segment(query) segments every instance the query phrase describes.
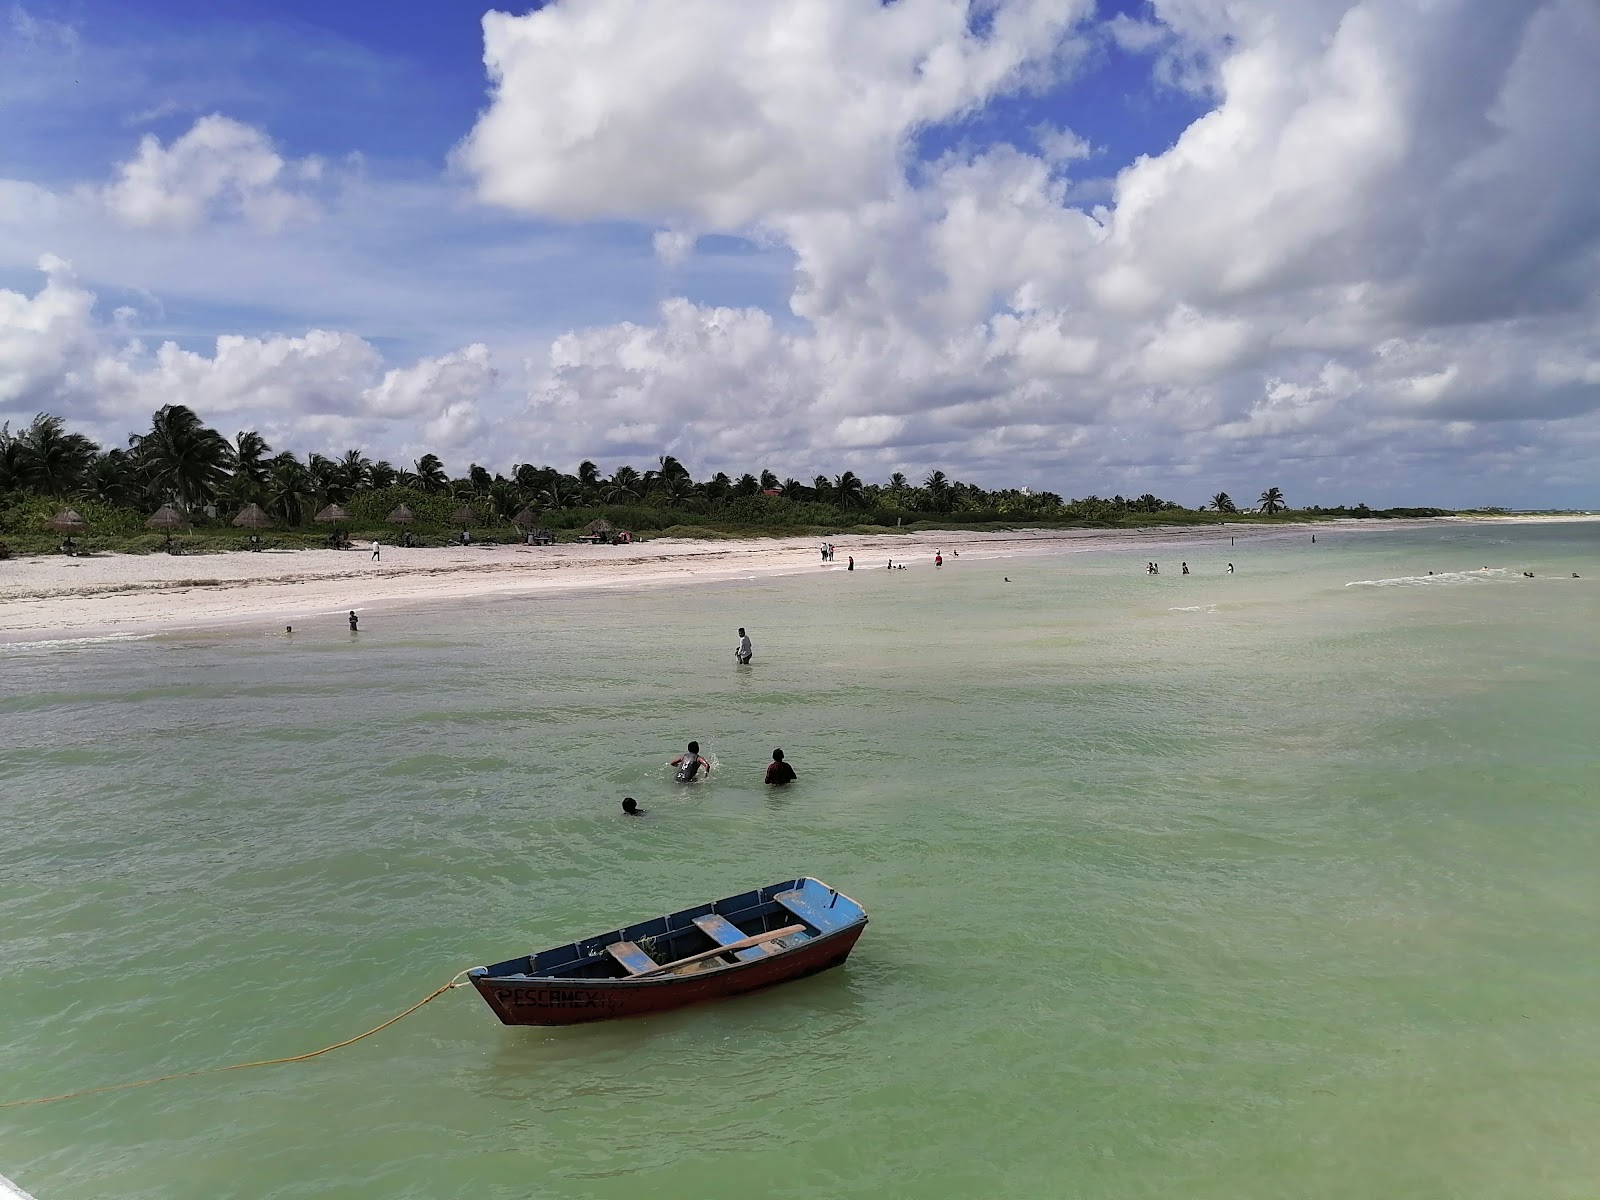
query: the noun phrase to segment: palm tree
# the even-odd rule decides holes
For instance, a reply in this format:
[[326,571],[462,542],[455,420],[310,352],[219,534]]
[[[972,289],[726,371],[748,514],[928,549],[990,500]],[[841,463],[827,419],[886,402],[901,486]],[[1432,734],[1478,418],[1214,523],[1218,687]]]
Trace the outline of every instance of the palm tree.
[[1277,487],[1272,487],[1260,494],[1259,503],[1261,512],[1270,515],[1287,508],[1282,491]]
[[859,508],[863,501],[863,483],[854,472],[846,470],[834,480],[835,501],[843,508]]
[[733,484],[729,476],[724,472],[717,472],[704,486],[705,495],[709,498],[715,500],[726,499],[732,490]]
[[833,484],[826,475],[819,475],[814,477],[811,488],[814,498],[819,502],[826,503],[830,501],[832,497]]
[[1236,513],[1238,509],[1227,492],[1220,492],[1211,497],[1211,506],[1217,513]]
[[235,480],[244,491],[254,493],[266,484],[270,447],[258,431],[239,431],[232,446],[231,465]]
[[203,424],[192,410],[182,405],[166,405],[154,414],[150,432],[130,436],[129,442],[133,458],[154,495],[174,498],[181,507],[193,509],[211,500],[227,480],[234,449],[221,434]]
[[286,524],[295,526],[303,523],[307,507],[313,499],[313,485],[309,472],[292,453],[286,452],[278,455],[270,461],[266,486],[266,510]]
[[753,474],[747,472],[739,477],[734,486],[734,493],[741,497],[752,497],[762,490],[761,481]]
[[585,460],[579,464],[577,479],[586,499],[595,497],[600,489],[601,479],[598,467],[593,461]]
[[106,505],[132,507],[138,503],[140,491],[136,474],[125,451],[115,448],[95,458],[86,472],[81,494],[86,498]]
[[368,482],[370,487],[375,490],[382,490],[395,485],[399,474],[390,462],[381,460],[372,464],[368,472]]
[[571,507],[574,498],[572,490],[562,477],[550,481],[537,495],[537,503],[543,508],[549,510],[561,510]]
[[780,487],[784,498],[791,500],[798,501],[806,498],[807,488],[797,479],[791,477],[784,480]]
[[475,495],[483,495],[488,493],[493,483],[493,478],[487,469],[478,464],[474,463],[469,466],[468,477],[471,492]]
[[426,453],[414,463],[414,471],[419,489],[431,493],[442,493],[448,491],[449,481],[440,459],[431,453]]
[[685,479],[689,478],[689,471],[672,455],[662,455],[658,459],[660,477],[665,478],[681,477]]
[[371,469],[372,464],[359,449],[352,448],[346,451],[337,462],[335,470],[346,498],[370,484]]
[[658,490],[669,506],[684,503],[694,496],[694,486],[686,471],[680,474],[664,475],[660,481]]
[[922,486],[927,492],[934,511],[942,512],[948,510],[950,499],[950,485],[947,477],[942,470],[934,469],[924,478]]
[[614,471],[604,491],[604,498],[611,503],[625,503],[638,500],[642,494],[641,477],[638,471],[630,465],[621,465]]
[[15,439],[20,445],[22,474],[29,488],[41,496],[66,497],[82,487],[89,467],[94,461],[99,449],[83,434],[66,432],[63,419],[40,412],[27,429],[20,432]]
[[760,472],[759,479],[759,488],[764,491],[774,489],[779,486],[779,478],[769,469],[764,469]]

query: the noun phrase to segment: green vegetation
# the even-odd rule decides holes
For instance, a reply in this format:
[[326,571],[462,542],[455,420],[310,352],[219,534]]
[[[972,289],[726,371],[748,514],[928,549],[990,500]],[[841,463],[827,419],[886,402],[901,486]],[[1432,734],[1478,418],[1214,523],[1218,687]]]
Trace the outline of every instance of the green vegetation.
[[[769,470],[695,481],[678,459],[666,454],[645,472],[624,464],[606,477],[588,460],[574,474],[524,463],[502,476],[473,463],[463,477],[450,478],[438,456],[425,454],[408,469],[369,459],[357,448],[338,456],[274,454],[259,433],[242,430],[231,441],[182,405],[168,405],[153,415],[150,430],[130,436],[127,448],[103,449],[46,413],[18,431],[0,425],[0,538],[17,554],[55,550],[63,538],[45,523],[64,507],[72,507],[90,526],[75,539],[85,551],[149,552],[165,547],[168,534],[145,528],[148,516],[169,503],[193,525],[178,537],[187,552],[246,548],[253,530],[233,528],[232,519],[248,505],[259,505],[274,524],[256,532],[264,549],[324,546],[335,527],[358,541],[396,539],[403,530],[423,545],[451,541],[467,523],[478,541],[515,541],[527,526],[543,527],[569,541],[597,518],[638,535],[714,538],[939,529],[1123,527],[1324,519],[1448,515],[1440,509],[1369,510],[1366,506],[1290,510],[1277,486],[1261,492],[1259,512],[1241,513],[1225,492],[1195,510],[1155,496],[1065,499],[1053,493],[1017,488],[989,491],[931,470],[918,484],[897,472],[883,484],[867,483],[853,473],[781,480]],[[415,521],[400,527],[388,518],[402,504],[412,511]],[[330,504],[344,507],[348,519],[316,521]]]

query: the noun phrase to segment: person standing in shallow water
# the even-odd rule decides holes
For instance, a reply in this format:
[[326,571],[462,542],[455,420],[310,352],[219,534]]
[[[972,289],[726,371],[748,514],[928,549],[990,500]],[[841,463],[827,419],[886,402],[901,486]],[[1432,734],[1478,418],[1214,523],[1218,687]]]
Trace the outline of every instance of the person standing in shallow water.
[[675,779],[681,782],[691,782],[695,780],[701,768],[704,767],[708,776],[710,771],[710,765],[699,755],[699,745],[697,741],[689,741],[685,753],[671,760],[669,764],[677,768]]
[[753,645],[744,627],[740,627],[738,631],[739,639],[736,645],[736,662],[740,665],[749,665],[753,656]]
[[764,781],[766,785],[777,786],[784,786],[796,779],[797,775],[793,768],[786,762],[782,749],[776,749],[772,752],[773,760],[767,767]]
[[358,632],[358,616],[354,609],[348,613],[349,628],[351,632]]

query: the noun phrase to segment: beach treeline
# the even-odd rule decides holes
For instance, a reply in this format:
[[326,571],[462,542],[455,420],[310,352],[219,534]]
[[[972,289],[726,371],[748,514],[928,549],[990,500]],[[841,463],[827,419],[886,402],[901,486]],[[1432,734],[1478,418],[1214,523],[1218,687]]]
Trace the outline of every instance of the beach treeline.
[[0,425],[0,534],[14,541],[48,540],[42,523],[68,503],[85,519],[93,539],[132,549],[166,543],[166,532],[151,534],[145,521],[165,504],[182,514],[195,537],[211,531],[225,540],[242,536],[228,524],[243,509],[257,504],[273,525],[259,534],[283,544],[313,544],[329,532],[315,520],[330,504],[343,507],[347,519],[333,523],[354,534],[392,535],[391,515],[403,504],[410,514],[406,532],[424,541],[444,538],[470,525],[480,538],[513,537],[531,525],[572,535],[597,519],[636,533],[726,534],[836,532],[857,528],[1008,525],[1117,526],[1319,515],[1443,515],[1440,509],[1368,510],[1365,506],[1290,510],[1280,488],[1268,488],[1254,505],[1239,506],[1224,492],[1193,509],[1155,495],[1065,498],[1055,493],[1021,488],[984,489],[931,469],[917,481],[897,472],[881,483],[864,481],[851,471],[799,481],[764,470],[694,479],[680,460],[665,454],[645,470],[623,464],[606,475],[590,460],[571,473],[525,462],[499,474],[475,463],[457,477],[431,452],[404,466],[370,458],[358,448],[335,455],[276,452],[259,432],[242,431],[229,439],[184,405],[168,405],[154,413],[149,430],[129,436],[127,447],[103,448],[52,414],[41,414],[23,428]]

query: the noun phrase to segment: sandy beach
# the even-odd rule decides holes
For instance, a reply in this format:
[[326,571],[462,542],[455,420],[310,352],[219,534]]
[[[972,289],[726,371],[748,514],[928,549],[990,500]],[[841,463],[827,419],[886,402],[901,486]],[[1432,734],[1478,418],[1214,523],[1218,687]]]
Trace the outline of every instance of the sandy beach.
[[188,556],[107,554],[81,558],[42,556],[0,562],[0,642],[167,632],[185,628],[326,618],[398,605],[464,601],[578,588],[638,588],[823,570],[844,571],[852,554],[859,569],[882,569],[890,558],[930,570],[937,549],[971,559],[1139,547],[1185,546],[1234,536],[1239,542],[1283,536],[1304,529],[1345,534],[1428,524],[1424,522],[1350,520],[1306,525],[1175,526],[1136,530],[945,531],[914,534],[835,537],[836,561],[821,563],[817,537],[727,540],[657,539],[626,546],[563,545],[547,547],[484,545],[408,549],[385,545],[376,564],[367,549],[242,552]]

